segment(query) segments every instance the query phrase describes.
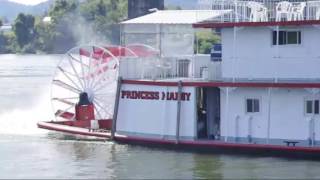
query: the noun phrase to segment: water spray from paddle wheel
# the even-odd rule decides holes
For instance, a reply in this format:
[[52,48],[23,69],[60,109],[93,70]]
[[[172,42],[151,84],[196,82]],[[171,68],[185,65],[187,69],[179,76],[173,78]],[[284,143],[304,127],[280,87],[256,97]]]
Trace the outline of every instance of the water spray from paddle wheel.
[[109,50],[103,47],[93,46],[81,46],[72,49],[65,54],[57,67],[52,83],[52,104],[55,114],[56,120],[78,120],[76,111],[79,104],[84,104],[91,105],[94,116],[90,119],[104,120],[102,119],[111,119],[113,115],[115,97],[116,93],[117,80],[119,72],[119,61],[117,56],[116,56]]

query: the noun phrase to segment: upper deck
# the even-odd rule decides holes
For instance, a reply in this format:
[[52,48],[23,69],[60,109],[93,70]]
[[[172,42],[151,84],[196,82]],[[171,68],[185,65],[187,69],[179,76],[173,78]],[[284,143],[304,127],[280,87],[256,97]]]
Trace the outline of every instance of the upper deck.
[[279,0],[198,0],[199,4],[199,9],[227,10],[231,10],[229,13],[209,21],[205,21],[200,23],[195,24],[194,27],[210,28],[223,27],[248,26],[258,26],[299,25],[320,24],[320,1],[294,0],[283,1]]
[[[258,81],[269,82],[296,82],[300,83],[307,82],[319,82],[320,71],[316,68],[320,66],[320,53],[317,47],[320,40],[319,31],[319,26],[308,26],[311,25],[320,24],[319,16],[320,12],[317,7],[318,1],[262,1],[232,1],[217,0],[210,1],[212,10],[178,11],[157,11],[148,15],[122,23],[122,45],[126,47],[132,43],[145,44],[154,56],[148,57],[124,58],[120,60],[120,74],[123,78],[133,80],[170,80],[177,81],[181,80],[202,82],[211,81],[235,82],[239,81],[250,82]],[[266,26],[260,28],[250,27],[234,29],[227,28],[217,31],[221,39],[221,47],[217,51],[220,56],[220,60],[213,60],[208,56],[197,54],[197,41],[196,32],[201,29],[193,29],[191,25],[211,28],[220,27],[253,26]],[[285,13],[279,9],[281,4],[286,4],[289,8]],[[252,4],[259,4],[260,10],[254,11]],[[301,6],[300,15],[295,13],[297,6]],[[293,27],[273,27],[271,26],[282,26],[295,26]],[[309,25],[307,26],[294,27],[298,25]],[[262,18],[260,13],[264,13]]]

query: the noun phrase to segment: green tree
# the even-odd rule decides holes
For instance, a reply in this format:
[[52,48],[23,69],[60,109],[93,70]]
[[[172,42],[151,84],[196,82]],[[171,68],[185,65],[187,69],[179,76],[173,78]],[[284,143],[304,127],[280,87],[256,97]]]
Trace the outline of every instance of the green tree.
[[69,14],[73,14],[77,8],[78,6],[78,2],[74,0],[56,0],[53,6],[49,11],[49,16],[51,16],[52,17],[54,22],[56,23],[61,19],[59,18],[64,18]]
[[14,31],[17,43],[20,47],[21,48],[32,41],[35,36],[35,28],[34,30],[35,17],[31,15],[26,15],[22,13],[20,13],[15,20],[13,27],[13,31]]
[[[49,15],[52,19],[52,24],[48,27],[44,27],[48,29],[42,29],[45,33],[50,33],[49,37],[51,36],[50,40],[51,39],[53,44],[49,45],[50,44],[46,44],[52,47],[54,52],[59,53],[63,53],[67,50],[75,46],[77,42],[76,37],[74,37],[74,32],[73,34],[74,28],[75,30],[74,24],[78,23],[77,20],[78,15],[77,11],[78,5],[78,1],[72,0],[57,0],[49,11]],[[44,35],[47,36],[46,34]]]
[[[2,42],[7,44],[7,49],[11,49],[15,52],[38,52],[40,51],[50,53],[64,53],[69,49],[79,44],[88,43],[119,43],[120,32],[118,23],[127,18],[127,0],[56,0],[49,10],[42,16],[33,17],[29,15],[21,14],[18,15],[13,26],[13,33],[2,39]],[[51,22],[42,22],[43,16],[51,16]],[[94,41],[91,39],[97,39]]]
[[37,33],[36,41],[35,43],[39,51],[50,53],[54,53],[54,43],[53,43],[55,36],[54,28],[52,23],[46,23],[42,22],[41,18],[37,18],[36,21],[35,25],[35,29]]
[[5,33],[0,32],[0,54],[7,53],[11,53],[15,51],[13,51],[15,44],[14,46],[15,42],[14,44],[15,40],[15,37],[13,32],[3,32]]
[[1,19],[0,20],[0,28],[3,24],[3,23]]
[[110,43],[118,44],[119,42],[120,31],[118,23],[123,20],[127,17],[127,0],[88,0],[80,5],[80,14],[84,19],[86,23],[91,25],[92,29],[96,36]]
[[210,50],[211,50],[213,44],[221,42],[220,41],[220,37],[212,32],[213,31],[207,30],[203,30],[205,31],[200,31],[196,33],[197,44],[198,52],[198,53],[203,54],[210,54]]

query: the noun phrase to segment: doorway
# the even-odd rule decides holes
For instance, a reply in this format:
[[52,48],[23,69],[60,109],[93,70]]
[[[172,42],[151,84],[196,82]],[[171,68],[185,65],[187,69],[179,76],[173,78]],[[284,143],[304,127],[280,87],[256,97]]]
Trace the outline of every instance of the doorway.
[[202,87],[197,89],[197,135],[198,139],[209,139],[216,140],[220,139],[220,89],[216,87]]

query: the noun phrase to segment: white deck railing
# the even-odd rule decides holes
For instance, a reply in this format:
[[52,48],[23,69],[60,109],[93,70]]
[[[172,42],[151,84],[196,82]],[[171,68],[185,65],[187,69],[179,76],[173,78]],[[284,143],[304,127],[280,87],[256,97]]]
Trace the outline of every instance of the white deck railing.
[[123,78],[128,79],[144,79],[151,80],[172,79],[181,78],[185,79],[198,80],[204,80],[217,79],[221,74],[221,62],[216,62],[210,61],[210,55],[196,55],[191,57],[184,57],[176,58],[178,57],[154,58],[122,58],[120,61],[120,74]]
[[224,15],[217,20],[224,22],[255,22],[278,21],[287,21],[310,20],[320,20],[320,1],[293,0],[284,1],[278,0],[214,0],[198,0],[198,9],[205,9],[224,10],[229,9],[233,10],[232,13]]
[[120,75],[127,79],[152,79],[150,80],[167,79],[180,77],[183,78],[189,78],[194,77],[192,69],[194,64],[192,59],[182,58],[165,58],[161,59],[153,58],[140,58],[130,59],[126,58],[120,60]]
[[120,59],[120,74],[124,79],[143,80],[165,80],[174,81],[180,79],[194,81],[272,81],[320,81],[320,72],[317,67],[320,67],[320,58],[317,57],[313,58],[287,58],[283,57],[273,58],[265,58],[257,60],[257,58],[248,58],[226,59],[223,61],[212,61],[204,56],[199,58],[199,57],[192,59],[185,59],[169,58],[162,62],[150,62],[155,59]]
[[316,80],[319,81],[320,73],[318,69],[320,66],[320,58],[317,57],[313,58],[287,58],[283,57],[273,58],[265,58],[257,60],[257,58],[237,58],[236,60],[227,58],[223,61],[211,61],[206,56],[187,59],[185,58],[180,59],[176,58],[168,58],[162,62],[158,62],[154,59],[120,59],[120,74],[124,79],[145,80],[175,80],[179,79],[195,81],[227,81],[231,80],[260,81],[269,80],[282,81],[297,81],[302,80],[306,81],[308,80],[312,81]]

